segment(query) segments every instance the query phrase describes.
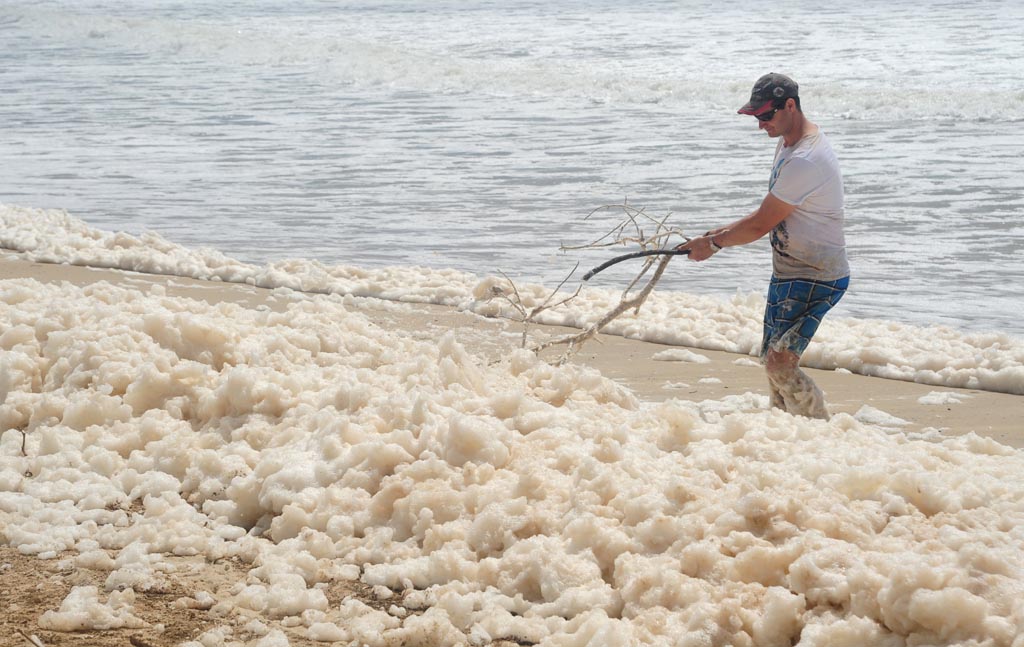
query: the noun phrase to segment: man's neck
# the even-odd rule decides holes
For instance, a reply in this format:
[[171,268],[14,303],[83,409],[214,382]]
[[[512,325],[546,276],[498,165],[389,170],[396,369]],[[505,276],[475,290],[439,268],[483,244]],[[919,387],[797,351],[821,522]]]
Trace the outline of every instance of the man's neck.
[[804,137],[817,131],[817,126],[804,117],[801,113],[797,113],[798,115],[794,121],[793,126],[788,132],[783,135],[783,140],[784,146],[788,148],[793,146]]

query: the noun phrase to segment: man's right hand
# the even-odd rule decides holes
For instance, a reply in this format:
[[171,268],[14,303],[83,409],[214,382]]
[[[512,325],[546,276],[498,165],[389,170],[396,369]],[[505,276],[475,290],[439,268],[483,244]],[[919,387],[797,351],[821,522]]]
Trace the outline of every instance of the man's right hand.
[[693,261],[703,261],[709,258],[716,253],[711,244],[712,235],[708,234],[694,238],[680,245],[675,248],[681,251],[689,251],[688,258]]

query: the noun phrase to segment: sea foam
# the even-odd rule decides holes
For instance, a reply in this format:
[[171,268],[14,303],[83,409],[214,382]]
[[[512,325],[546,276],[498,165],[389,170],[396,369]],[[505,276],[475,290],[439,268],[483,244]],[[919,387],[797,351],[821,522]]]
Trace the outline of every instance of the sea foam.
[[[492,366],[466,352],[451,333],[437,342],[419,341],[378,328],[334,294],[297,298],[282,312],[167,297],[159,286],[145,292],[102,283],[86,287],[11,279],[0,283],[0,520],[0,540],[24,554],[65,559],[108,573],[103,587],[78,587],[40,619],[41,627],[63,631],[139,627],[146,619],[133,603],[134,594],[160,590],[175,567],[172,556],[235,557],[246,571],[235,584],[196,598],[195,605],[216,609],[220,624],[192,645],[218,644],[250,627],[255,644],[286,644],[280,626],[314,640],[340,640],[375,646],[485,644],[498,638],[554,646],[708,645],[971,644],[1017,646],[1024,631],[1024,454],[974,434],[942,440],[893,434],[842,414],[825,423],[764,409],[764,397],[748,393],[718,401],[647,404],[587,367],[552,367],[523,350]],[[378,608],[353,595],[333,604],[323,593],[328,583],[356,578],[388,597]]]
[[[347,294],[410,302],[446,304],[488,316],[520,317],[519,311],[498,294],[511,294],[511,285],[502,277],[481,277],[456,270],[419,267],[383,267],[328,266],[313,260],[295,259],[263,265],[245,264],[210,248],[187,249],[151,232],[139,236],[98,230],[65,212],[0,205],[0,246],[22,252],[31,260],[122,269],[322,293]],[[812,368],[848,370],[860,374],[941,386],[1024,394],[1024,340],[1001,333],[969,333],[942,326],[922,327],[889,321],[827,317],[803,357],[803,364]],[[639,313],[625,312],[605,328],[604,332],[652,342],[754,355],[760,350],[764,298],[757,293],[737,294],[730,299],[655,290]],[[619,292],[589,287],[564,306],[543,311],[535,319],[540,323],[583,328],[597,322],[619,300]],[[552,288],[534,284],[516,286],[523,305],[530,309],[545,302]]]

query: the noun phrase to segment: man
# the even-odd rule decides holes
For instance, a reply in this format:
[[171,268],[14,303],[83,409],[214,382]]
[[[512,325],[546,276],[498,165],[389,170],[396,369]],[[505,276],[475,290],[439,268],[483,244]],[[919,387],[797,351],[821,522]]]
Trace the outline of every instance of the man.
[[821,130],[802,114],[797,83],[783,74],[769,73],[756,81],[749,101],[737,112],[758,118],[758,127],[771,137],[782,139],[777,145],[766,195],[758,208],[745,217],[680,245],[693,261],[704,261],[724,248],[751,243],[769,233],[773,252],[773,274],[768,291],[761,355],[768,376],[771,405],[799,415],[827,419],[829,415],[821,390],[798,366],[802,354],[824,315],[843,297],[850,278],[844,238],[843,183],[836,156]]

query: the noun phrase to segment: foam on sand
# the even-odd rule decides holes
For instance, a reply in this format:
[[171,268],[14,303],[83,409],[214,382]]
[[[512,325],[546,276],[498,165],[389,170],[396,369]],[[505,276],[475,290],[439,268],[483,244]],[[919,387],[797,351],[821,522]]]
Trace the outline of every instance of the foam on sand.
[[933,405],[939,405],[960,404],[965,400],[970,398],[971,396],[965,394],[953,392],[943,392],[933,391],[928,394],[919,398],[918,401],[920,404]]
[[[519,313],[504,299],[494,298],[495,290],[508,290],[507,280],[497,277],[479,277],[459,271],[414,267],[363,268],[348,266],[328,266],[312,260],[290,260],[259,266],[242,263],[212,249],[186,249],[149,232],[139,237],[96,230],[64,212],[0,205],[0,246],[24,252],[29,259],[246,283],[257,286],[451,305],[489,316],[519,317]],[[860,374],[941,386],[1024,394],[1024,340],[999,333],[965,333],[944,327],[926,328],[886,321],[828,317],[803,357],[805,367],[848,370]],[[605,328],[605,332],[653,342],[754,355],[760,348],[764,299],[760,294],[737,294],[731,300],[655,290],[638,314],[624,313]],[[585,327],[599,321],[619,299],[619,292],[589,287],[564,307],[542,311],[536,321],[545,324]],[[538,285],[520,285],[518,291],[527,309],[545,302],[549,289]]]
[[653,354],[652,359],[656,361],[679,361],[700,364],[705,364],[711,361],[707,356],[684,349],[669,349]]
[[[262,645],[288,644],[280,626],[314,639],[377,645],[481,645],[502,637],[547,645],[861,645],[981,644],[1020,647],[1024,621],[1024,454],[974,434],[948,439],[890,433],[842,413],[826,423],[763,410],[764,397],[748,394],[710,402],[646,404],[589,368],[549,366],[523,350],[492,366],[469,355],[451,335],[430,343],[379,330],[338,296],[299,298],[283,313],[167,297],[159,287],[145,293],[102,283],[84,288],[16,280],[0,282],[0,481],[0,540],[27,555],[65,559],[109,573],[103,590],[76,588],[44,621],[53,628],[136,626],[131,593],[159,589],[175,554],[238,558],[249,566],[247,578],[196,603],[216,609],[223,625],[203,636],[212,645],[259,623]],[[394,592],[385,610],[351,598],[333,606],[322,593],[328,582],[353,578]]]

